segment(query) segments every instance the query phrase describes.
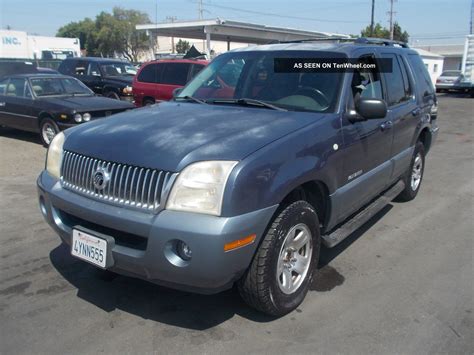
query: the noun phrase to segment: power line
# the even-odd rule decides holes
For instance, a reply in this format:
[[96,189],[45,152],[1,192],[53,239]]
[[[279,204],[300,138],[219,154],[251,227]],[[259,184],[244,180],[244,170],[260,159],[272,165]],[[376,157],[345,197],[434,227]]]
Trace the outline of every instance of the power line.
[[275,13],[271,13],[263,12],[252,10],[247,10],[239,8],[208,3],[203,3],[202,0],[198,0],[198,4],[201,6],[203,5],[211,7],[245,13],[253,14],[262,16],[275,17],[280,18],[293,19],[305,21],[320,22],[343,23],[366,23],[366,21],[337,20],[322,19],[318,18],[314,18],[295,16],[283,15]]

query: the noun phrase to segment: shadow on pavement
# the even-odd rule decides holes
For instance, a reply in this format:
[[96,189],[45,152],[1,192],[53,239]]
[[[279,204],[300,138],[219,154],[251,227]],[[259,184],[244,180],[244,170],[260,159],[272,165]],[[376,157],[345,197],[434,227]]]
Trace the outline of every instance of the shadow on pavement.
[[26,142],[35,143],[41,145],[42,145],[39,135],[39,133],[28,132],[14,129],[5,127],[0,127],[0,137],[3,137],[15,139],[22,140]]

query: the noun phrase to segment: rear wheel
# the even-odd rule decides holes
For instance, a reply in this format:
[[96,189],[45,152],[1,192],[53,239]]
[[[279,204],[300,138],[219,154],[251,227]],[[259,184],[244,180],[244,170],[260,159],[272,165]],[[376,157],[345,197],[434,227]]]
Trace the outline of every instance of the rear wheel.
[[60,131],[58,127],[54,121],[49,118],[45,118],[41,120],[40,125],[40,137],[42,142],[45,147],[48,147],[55,136]]
[[423,143],[419,141],[415,144],[415,148],[409,169],[405,174],[403,178],[405,183],[405,187],[403,191],[397,196],[396,200],[402,202],[410,201],[415,198],[420,188],[423,176],[424,171],[425,159],[425,151]]
[[149,106],[155,104],[155,100],[154,99],[146,98],[148,99],[144,99],[143,104],[143,106]]
[[247,304],[260,311],[273,316],[281,316],[292,311],[300,305],[307,293],[313,277],[313,272],[319,260],[320,245],[319,224],[317,215],[313,207],[305,201],[297,201],[287,207],[274,219],[259,248],[249,268],[238,284],[239,292]]

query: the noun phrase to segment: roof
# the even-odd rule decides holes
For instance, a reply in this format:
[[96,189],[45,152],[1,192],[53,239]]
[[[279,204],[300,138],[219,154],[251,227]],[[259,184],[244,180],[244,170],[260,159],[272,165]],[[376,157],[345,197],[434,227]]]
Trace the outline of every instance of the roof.
[[274,41],[283,41],[300,40],[312,38],[323,38],[333,36],[344,36],[349,38],[349,35],[331,33],[327,32],[303,30],[291,28],[270,26],[222,19],[210,19],[206,20],[201,20],[159,23],[137,25],[135,29],[150,31],[160,36],[189,38],[194,39],[205,39],[208,32],[211,36],[212,40],[259,44],[265,44]]
[[445,57],[443,56],[420,48],[413,48],[421,57],[426,58],[442,59]]
[[122,59],[113,58],[93,57],[74,57],[70,58],[66,58],[65,60],[84,60],[98,62],[111,62],[124,63],[128,63],[128,60]]
[[442,44],[440,45],[434,44],[432,45],[417,45],[417,48],[421,49],[426,50],[432,53],[441,55],[445,57],[462,57],[464,52],[464,44]]
[[72,77],[64,75],[51,73],[23,73],[21,74],[16,74],[6,75],[2,76],[2,79],[7,78],[57,78],[72,78]]

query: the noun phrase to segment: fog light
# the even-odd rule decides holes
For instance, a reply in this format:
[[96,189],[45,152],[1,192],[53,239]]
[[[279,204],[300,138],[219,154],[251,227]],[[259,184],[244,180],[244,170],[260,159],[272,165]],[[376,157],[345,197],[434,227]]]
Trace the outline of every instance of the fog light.
[[177,246],[177,252],[178,254],[183,260],[188,261],[190,260],[192,256],[192,252],[190,248],[186,243],[182,241],[178,241]]
[[82,118],[81,114],[75,114],[74,116],[74,120],[78,123],[82,122]]

